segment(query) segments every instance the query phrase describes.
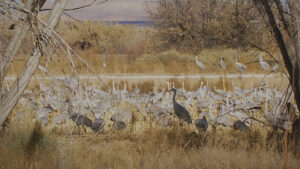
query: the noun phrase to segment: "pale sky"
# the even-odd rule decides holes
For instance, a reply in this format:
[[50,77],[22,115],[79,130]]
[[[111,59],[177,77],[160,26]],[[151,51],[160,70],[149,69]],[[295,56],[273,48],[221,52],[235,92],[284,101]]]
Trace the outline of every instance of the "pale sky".
[[[94,20],[115,21],[124,21],[122,20],[131,21],[144,20],[148,20],[148,18],[147,14],[145,10],[146,6],[144,0],[109,0],[109,1],[103,4],[82,9],[74,11],[68,12],[68,14],[72,15],[72,16],[81,20],[87,20],[91,19]],[[69,2],[68,7],[77,7],[90,2],[92,2],[92,0],[70,0],[70,4]],[[48,0],[46,6],[47,8],[51,7],[51,1],[52,1],[53,4],[53,0],[49,0]],[[97,2],[101,2],[101,0],[97,0]]]

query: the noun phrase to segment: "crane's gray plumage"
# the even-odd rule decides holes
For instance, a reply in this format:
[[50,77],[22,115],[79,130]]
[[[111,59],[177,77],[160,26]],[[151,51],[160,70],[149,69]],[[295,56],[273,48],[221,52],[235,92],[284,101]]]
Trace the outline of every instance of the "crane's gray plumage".
[[237,58],[235,58],[236,69],[241,73],[245,73],[244,72],[247,68],[247,66],[237,61]]
[[117,130],[121,130],[126,128],[126,126],[125,122],[117,120],[115,115],[114,115],[109,119],[114,122],[113,124],[113,128],[115,128]]
[[202,62],[198,61],[198,56],[195,57],[195,58],[197,66],[202,69],[205,70],[206,68],[204,64]]
[[65,101],[68,103],[68,107],[67,109],[70,116],[70,117],[75,124],[77,125],[78,129],[78,133],[80,133],[80,128],[78,127],[82,126],[85,131],[86,131],[84,127],[84,126],[89,127],[91,127],[92,123],[92,121],[90,119],[79,113],[73,112],[71,108],[71,101],[69,100]]
[[233,126],[234,130],[247,131],[249,131],[249,127],[243,122],[240,120],[238,120],[234,122]]
[[262,68],[265,72],[269,70],[269,64],[263,60],[261,53],[259,56],[259,62]]
[[94,133],[98,133],[101,129],[103,129],[106,123],[106,121],[104,119],[100,118],[99,119],[95,119],[95,121],[90,125],[92,126],[90,126]]
[[278,64],[276,64],[272,67],[271,72],[277,72],[278,68],[279,68]]
[[195,120],[195,124],[196,128],[200,131],[206,131],[208,127],[208,123],[206,118],[204,115],[203,119],[197,119]]
[[177,89],[173,88],[169,91],[173,91],[174,92],[173,99],[173,106],[175,114],[179,119],[179,120],[183,120],[189,124],[193,123],[192,122],[191,117],[189,113],[186,109],[187,108],[185,108],[176,102],[176,90]]
[[220,65],[223,70],[226,71],[226,65],[223,59],[223,56],[220,56],[221,60],[220,61]]
[[122,121],[116,121],[115,123],[114,121],[113,127],[117,130],[121,130],[126,128],[126,124]]
[[72,114],[71,114],[70,118],[71,116],[71,118],[76,124],[76,125],[80,126],[78,125],[84,126],[91,127],[92,123],[92,121],[90,119],[79,113],[74,113]]

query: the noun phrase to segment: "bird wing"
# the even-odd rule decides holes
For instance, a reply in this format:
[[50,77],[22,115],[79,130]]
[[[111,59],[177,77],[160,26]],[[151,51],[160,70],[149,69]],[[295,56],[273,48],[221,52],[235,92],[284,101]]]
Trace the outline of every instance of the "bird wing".
[[178,104],[174,104],[174,109],[175,113],[178,117],[178,118],[186,120],[192,119],[191,118],[188,111],[184,107],[177,103]]

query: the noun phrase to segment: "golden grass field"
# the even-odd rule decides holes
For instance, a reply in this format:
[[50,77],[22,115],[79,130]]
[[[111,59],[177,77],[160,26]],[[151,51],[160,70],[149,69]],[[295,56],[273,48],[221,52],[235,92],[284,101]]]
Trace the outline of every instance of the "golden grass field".
[[[1,156],[0,157],[0,168],[32,168],[36,169],[57,168],[147,168],[235,168],[247,169],[260,168],[264,169],[268,168],[272,169],[277,168],[300,168],[300,162],[299,156],[295,156],[290,149],[290,145],[285,139],[285,133],[279,132],[274,132],[270,127],[263,127],[258,124],[253,127],[249,133],[235,131],[231,128],[226,128],[219,126],[215,132],[211,127],[206,133],[199,133],[193,125],[180,127],[176,122],[170,127],[166,129],[159,127],[146,127],[142,130],[137,130],[137,127],[129,127],[124,131],[118,131],[111,129],[112,124],[109,119],[104,131],[96,135],[89,129],[84,133],[80,135],[73,129],[74,124],[70,119],[66,124],[52,128],[42,126],[32,120],[35,115],[34,111],[18,104],[9,118],[8,126],[1,132],[0,145]],[[140,82],[127,80],[128,90],[132,91],[136,82],[143,93],[147,93],[156,84],[160,90],[164,87],[166,80],[157,81],[153,80],[139,81]],[[187,90],[194,90],[204,79],[196,81],[191,81],[186,79],[168,79],[177,83],[174,84],[180,87],[182,80],[184,80],[186,85]],[[30,84],[28,88],[39,94],[38,80],[33,80]],[[214,85],[221,89],[223,83],[221,78],[209,81],[213,88]],[[243,79],[239,84],[238,79],[234,79],[239,86],[244,84],[244,88],[250,87],[249,82],[255,79]],[[269,78],[270,85],[278,85],[278,78]],[[144,126],[149,126],[149,121],[143,120],[135,123]],[[227,90],[231,90],[232,86],[228,79],[225,78]],[[86,84],[100,86],[94,82],[82,80],[82,84]],[[125,80],[121,80],[115,84],[122,89]],[[110,81],[106,81],[107,85],[112,85]],[[194,107],[190,111],[194,115]],[[21,121],[19,116],[25,117]]]
[[[173,168],[209,168],[248,169],[260,168],[264,169],[285,168],[300,168],[300,157],[291,153],[289,144],[285,139],[284,133],[271,132],[271,128],[255,129],[248,133],[237,132],[230,128],[218,127],[216,131],[210,130],[206,133],[200,133],[193,127],[181,127],[174,125],[168,129],[154,128],[148,128],[140,132],[135,132],[129,129],[125,131],[115,131],[110,129],[111,124],[108,124],[108,129],[96,135],[90,130],[80,136],[71,130],[74,125],[72,122],[64,127],[49,128],[33,122],[35,111],[28,109],[21,111],[21,105],[18,104],[9,118],[9,123],[1,133],[0,142],[0,168],[26,168],[35,169],[72,168],[76,169],[109,168]],[[244,50],[227,48],[223,49],[203,49],[199,52],[185,52],[173,49],[163,50],[157,49],[160,44],[155,38],[155,29],[138,29],[129,26],[125,27],[118,25],[111,27],[100,24],[94,25],[92,21],[82,26],[75,25],[79,29],[66,31],[68,26],[61,24],[57,30],[63,36],[96,73],[108,75],[182,75],[205,74],[223,74],[226,78],[208,79],[180,79],[174,78],[168,80],[175,83],[176,88],[181,88],[184,80],[186,90],[196,90],[202,82],[209,85],[212,89],[216,88],[232,91],[232,82],[243,88],[250,88],[265,80],[269,82],[269,87],[278,87],[283,90],[289,82],[283,77],[264,78],[232,79],[225,76],[236,72],[234,61],[235,57],[248,66],[246,73],[264,73],[258,63],[258,57],[259,51],[255,49]],[[137,79],[131,80],[126,79],[110,80],[104,80],[105,83],[84,79],[81,84],[100,86],[107,91],[112,85],[113,80],[121,90],[127,83],[127,91],[133,91],[136,83],[143,93],[148,93],[155,85],[159,90],[166,89],[167,79],[147,79],[141,80]],[[68,60],[59,50],[55,50],[50,56],[42,58],[41,65],[47,67],[48,71],[45,75],[75,74]],[[9,71],[9,75],[16,75],[21,71],[27,57],[29,46],[24,47],[18,54]],[[94,75],[75,57],[76,69],[80,75]],[[32,80],[27,88],[38,91],[40,80]],[[223,56],[227,65],[227,71],[223,72],[219,67],[221,54]],[[83,49],[78,48],[78,40],[91,43],[90,47]],[[195,63],[195,55],[206,66],[206,70],[201,70]],[[274,64],[265,52],[263,56],[272,68]],[[274,50],[272,54],[279,58],[278,52]],[[41,71],[37,70],[34,75],[42,75]],[[17,119],[18,115],[24,116],[24,120]],[[5,32],[7,36],[12,32]],[[104,62],[108,67],[103,67]],[[142,124],[147,123],[141,120]]]
[[55,130],[49,131],[42,128],[36,123],[25,126],[19,126],[2,133],[0,144],[1,156],[0,160],[1,168],[83,168],[188,168],[236,168],[247,169],[260,168],[264,169],[285,168],[300,168],[300,161],[295,156],[288,152],[275,149],[282,143],[277,143],[279,136],[274,136],[268,141],[273,144],[266,146],[266,141],[262,135],[255,131],[247,134],[236,131],[219,129],[216,133],[210,132],[204,134],[199,134],[189,129],[185,129],[175,128],[166,130],[152,129],[139,134],[134,134],[129,132],[107,131],[96,136],[92,133],[88,133],[83,135],[70,135],[67,131]]
[[[100,74],[117,74],[119,75],[126,74],[130,75],[135,74],[158,75],[181,75],[204,74],[224,74],[224,71],[220,67],[220,56],[223,56],[227,67],[226,73],[238,73],[235,67],[235,63],[234,59],[238,58],[239,62],[246,64],[248,68],[245,73],[264,73],[258,62],[258,55],[260,52],[256,50],[242,51],[235,49],[206,49],[196,55],[186,54],[173,50],[157,53],[144,54],[131,61],[129,60],[130,56],[123,54],[99,54],[91,49],[86,51],[78,51],[79,55],[88,63],[93,70]],[[69,60],[63,55],[57,56],[50,61],[42,60],[41,65],[48,68],[49,70],[48,74],[62,74],[71,72],[71,68]],[[9,73],[11,76],[13,73],[17,74],[21,71],[25,61],[20,60],[13,63]],[[77,71],[81,74],[92,73],[86,69],[85,65],[75,58]],[[200,69],[195,62],[195,56],[198,56],[198,60],[202,62],[206,66],[205,70]],[[270,67],[276,65],[268,55],[264,54],[264,58],[270,65]],[[108,66],[103,68],[103,62]],[[36,73],[41,74],[41,73],[38,69]]]

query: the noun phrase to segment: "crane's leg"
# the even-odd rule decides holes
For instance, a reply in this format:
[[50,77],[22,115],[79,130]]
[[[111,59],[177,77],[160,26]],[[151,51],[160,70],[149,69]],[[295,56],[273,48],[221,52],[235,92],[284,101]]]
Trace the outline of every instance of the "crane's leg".
[[82,128],[83,127],[85,133],[86,133],[86,129],[83,124]]
[[78,129],[78,135],[80,135],[80,127],[81,126],[77,125]]

